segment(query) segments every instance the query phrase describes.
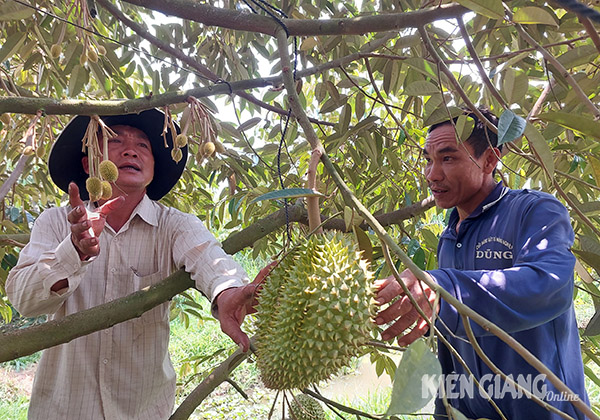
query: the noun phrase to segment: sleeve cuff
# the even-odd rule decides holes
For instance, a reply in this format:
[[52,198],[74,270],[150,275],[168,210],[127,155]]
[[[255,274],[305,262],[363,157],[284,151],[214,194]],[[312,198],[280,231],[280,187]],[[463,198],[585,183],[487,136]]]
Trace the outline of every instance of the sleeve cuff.
[[231,279],[226,281],[219,284],[214,288],[212,292],[211,309],[211,313],[214,318],[218,320],[218,311],[217,298],[220,293],[227,289],[239,287],[242,287],[246,285],[241,279],[235,278],[237,279]]
[[57,263],[57,276],[51,276],[45,280],[46,284],[45,285],[49,290],[56,282],[57,277],[63,279],[68,279],[68,288],[60,294],[54,292],[50,292],[51,296],[63,297],[65,293],[77,287],[81,281],[83,272],[86,270],[87,265],[91,263],[97,257],[93,257],[85,261],[81,261],[69,234],[57,247],[55,253]]

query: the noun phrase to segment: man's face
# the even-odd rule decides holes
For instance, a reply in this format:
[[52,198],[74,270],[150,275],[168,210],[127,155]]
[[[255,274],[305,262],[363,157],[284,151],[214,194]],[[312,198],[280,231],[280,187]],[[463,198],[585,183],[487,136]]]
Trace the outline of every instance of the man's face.
[[496,164],[492,149],[487,150],[479,158],[475,158],[472,146],[465,142],[457,143],[453,126],[449,124],[444,124],[431,131],[427,137],[424,150],[424,156],[427,162],[425,168],[425,176],[434,197],[437,206],[445,209],[457,207],[461,216],[468,215],[486,198],[490,191],[485,188],[489,185],[490,176]]
[[109,160],[115,163],[119,171],[119,176],[116,182],[117,186],[126,192],[140,191],[145,189],[152,180],[154,175],[154,158],[152,152],[151,144],[144,132],[136,128],[123,125],[117,125],[110,128],[118,135],[108,140],[108,150]]

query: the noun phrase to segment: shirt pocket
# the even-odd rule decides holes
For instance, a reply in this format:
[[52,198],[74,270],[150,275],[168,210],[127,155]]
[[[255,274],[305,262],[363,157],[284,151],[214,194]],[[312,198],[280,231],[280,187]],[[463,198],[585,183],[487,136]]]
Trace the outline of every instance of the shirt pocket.
[[[166,323],[168,326],[168,312],[171,301],[167,301],[145,312],[137,320],[144,324],[155,324]],[[169,275],[161,271],[159,271],[149,275],[140,276],[134,272],[132,273],[134,290],[137,291],[146,289],[164,279]]]

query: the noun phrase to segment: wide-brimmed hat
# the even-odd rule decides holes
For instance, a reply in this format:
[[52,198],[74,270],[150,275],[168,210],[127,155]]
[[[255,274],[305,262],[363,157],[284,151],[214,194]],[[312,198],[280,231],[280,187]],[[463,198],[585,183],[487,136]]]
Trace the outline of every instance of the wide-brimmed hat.
[[[181,160],[176,164],[171,155],[173,148],[173,137],[170,129],[166,136],[168,148],[164,146],[164,139],[162,135],[164,123],[164,113],[156,109],[151,109],[135,114],[99,116],[107,126],[124,125],[136,128],[144,132],[150,141],[154,158],[154,176],[146,191],[150,199],[158,200],[168,193],[175,185],[179,179],[185,167],[188,153],[187,146],[181,148],[182,154]],[[69,183],[74,182],[79,186],[81,199],[86,200],[90,198],[85,186],[85,182],[88,176],[85,172],[81,161],[85,154],[82,150],[82,140],[85,134],[90,118],[89,116],[77,116],[68,123],[54,144],[51,150],[48,163],[50,175],[54,183],[62,190],[67,192]],[[181,133],[179,127],[175,124],[177,134]]]

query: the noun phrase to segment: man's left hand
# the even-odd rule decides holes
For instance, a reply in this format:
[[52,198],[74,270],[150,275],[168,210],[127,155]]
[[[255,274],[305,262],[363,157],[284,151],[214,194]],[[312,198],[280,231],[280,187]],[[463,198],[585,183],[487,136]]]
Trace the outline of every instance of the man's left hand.
[[242,287],[232,288],[224,290],[217,296],[216,301],[221,329],[225,333],[237,344],[241,347],[243,352],[247,352],[250,345],[249,337],[242,331],[240,327],[244,319],[247,314],[256,312],[255,307],[257,303],[256,296],[256,292],[259,288],[272,269],[276,262],[273,262],[260,271],[252,283]]
[[[398,342],[400,346],[407,346],[425,334],[429,329],[429,322],[422,318],[395,278],[392,276],[375,282],[377,288],[376,301],[381,305],[389,303],[398,296],[400,297],[388,307],[378,313],[375,319],[376,324],[380,325],[392,323],[382,334],[382,339],[388,340],[399,335]],[[436,294],[431,288],[416,278],[412,272],[407,269],[399,275],[416,302],[425,315],[430,319],[433,313]],[[399,336],[412,326],[416,320],[416,325],[406,334]],[[425,273],[433,282],[433,278],[429,274]]]

